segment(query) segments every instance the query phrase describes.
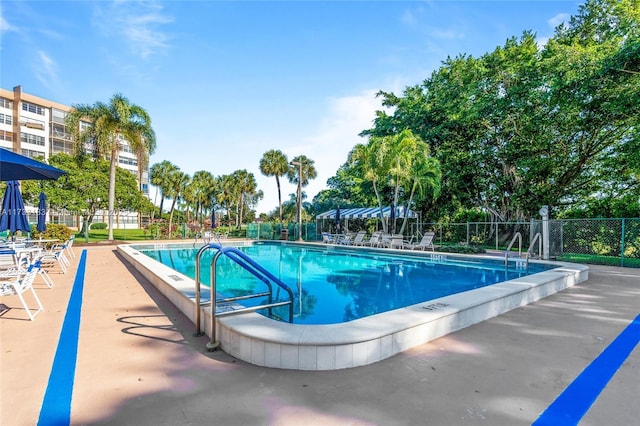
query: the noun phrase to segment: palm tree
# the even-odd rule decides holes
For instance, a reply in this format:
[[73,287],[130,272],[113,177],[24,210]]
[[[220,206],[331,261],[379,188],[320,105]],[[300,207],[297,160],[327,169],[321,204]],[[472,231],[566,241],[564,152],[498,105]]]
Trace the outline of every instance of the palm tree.
[[[314,166],[314,161],[310,159],[303,155],[293,158],[292,163],[302,163],[302,175],[301,186],[304,187],[308,185],[310,180],[317,178],[317,172]],[[299,178],[299,167],[295,166],[289,165],[287,172],[288,179],[290,183],[297,185]]]
[[244,169],[235,171],[232,175],[233,182],[232,186],[233,190],[233,199],[236,204],[236,227],[239,229],[242,225],[245,212],[245,207],[249,207],[251,203],[255,203],[257,199],[262,197],[262,193],[257,190],[257,184],[254,175]]
[[190,179],[189,175],[185,173],[178,169],[173,172],[169,177],[169,191],[166,195],[172,198],[172,203],[170,211],[169,228],[169,236],[171,236],[172,228],[172,221],[176,203],[177,203]]
[[136,153],[137,160],[138,178],[139,188],[141,192],[143,190],[142,183],[143,174],[149,165],[149,156],[155,153],[156,145],[156,138],[154,130],[149,128],[147,133],[140,133],[129,142],[132,151]]
[[161,218],[162,214],[165,195],[169,190],[169,178],[173,172],[178,170],[178,167],[171,163],[170,161],[165,160],[160,163],[154,164],[150,169],[150,182],[160,190],[161,198],[158,217]]
[[216,188],[215,178],[210,172],[202,170],[194,173],[191,183],[193,187],[194,199],[196,206],[196,219],[199,213],[200,216],[200,221],[203,222],[204,210],[210,206],[212,206]]
[[[137,138],[131,141],[130,142],[131,149],[136,153],[137,163],[138,183],[140,192],[143,192],[143,177],[144,171],[149,167],[149,158],[151,154],[155,153],[156,145],[156,138],[154,130],[150,128],[148,134],[139,133]],[[142,212],[138,211],[138,224],[140,227],[142,216]]]
[[290,183],[298,185],[298,196],[297,194],[299,209],[298,221],[299,231],[299,238],[302,238],[301,226],[302,222],[302,187],[307,186],[310,180],[317,178],[317,172],[314,166],[314,161],[303,155],[296,157],[291,161],[289,170],[288,170],[287,175]]
[[283,218],[280,177],[288,173],[289,167],[287,156],[279,150],[271,150],[264,153],[262,158],[260,161],[260,169],[263,175],[268,176],[275,176],[277,185],[279,205],[279,219],[281,223]]
[[[93,105],[78,104],[72,105],[73,109],[66,117],[66,125],[71,129],[74,140],[74,149],[77,156],[84,156],[88,146],[97,158],[110,158],[110,171],[108,201],[108,240],[113,240],[113,217],[112,213],[115,209],[115,187],[116,169],[118,162],[118,155],[124,141],[135,144],[142,138],[149,138],[155,140],[150,118],[147,112],[138,105],[130,103],[128,99],[120,94],[116,94],[110,100],[108,104],[97,102]],[[81,128],[80,121],[85,121],[90,124]]]
[[[437,159],[430,156],[430,150],[428,145],[417,136],[411,134],[404,136],[408,138],[414,138],[413,152],[410,153],[410,164],[408,164],[406,182],[402,185],[409,189],[409,197],[405,206],[405,212],[407,213],[411,207],[415,196],[424,197],[428,189],[432,189],[434,199],[439,195],[441,188],[442,172],[440,167],[440,163]],[[408,214],[406,213],[399,233],[403,233],[408,221]]]
[[[368,144],[359,144],[355,146],[350,155],[350,161],[352,166],[359,169],[364,179],[371,181],[378,205],[381,216],[383,209],[382,195],[380,190],[384,188],[386,176],[386,170],[383,166],[383,158],[386,150],[383,143],[383,139],[372,137]],[[382,219],[383,232],[387,234],[387,223]]]

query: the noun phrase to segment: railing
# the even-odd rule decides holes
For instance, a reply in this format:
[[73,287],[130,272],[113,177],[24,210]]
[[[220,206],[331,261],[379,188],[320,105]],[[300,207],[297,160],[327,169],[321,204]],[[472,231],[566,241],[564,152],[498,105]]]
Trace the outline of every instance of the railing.
[[[289,305],[289,322],[293,322],[293,304],[294,298],[293,291],[285,284],[245,254],[234,247],[224,247],[219,244],[210,243],[200,248],[196,258],[196,281],[195,298],[196,310],[195,319],[197,335],[202,335],[200,313],[200,307],[209,303],[211,307],[211,329],[210,340],[207,344],[208,350],[213,351],[219,347],[219,343],[216,339],[215,318],[251,312],[267,308],[272,315],[271,308]],[[258,293],[221,299],[217,299],[216,282],[216,262],[221,255],[225,255],[267,285],[269,291]],[[201,302],[200,264],[203,253],[210,249],[217,250],[211,261],[210,272],[210,302]],[[250,307],[246,307],[223,312],[216,312],[216,304],[261,297],[268,297],[268,303]],[[285,290],[289,296],[289,301],[273,302],[273,291],[272,282]]]
[[512,247],[517,239],[519,243],[518,248],[519,257],[521,257],[522,253],[522,236],[520,232],[516,232],[513,237],[506,250],[505,255],[505,266],[509,265],[508,264],[508,261],[509,253]]
[[537,240],[538,242],[538,257],[542,259],[542,237],[541,233],[536,233],[533,239],[532,240],[530,245],[526,253],[527,260],[529,259],[530,255],[531,252]]

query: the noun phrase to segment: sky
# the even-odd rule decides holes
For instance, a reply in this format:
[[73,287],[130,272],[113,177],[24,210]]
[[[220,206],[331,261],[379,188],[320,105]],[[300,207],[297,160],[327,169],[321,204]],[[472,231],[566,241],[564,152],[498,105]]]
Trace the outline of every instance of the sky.
[[[555,27],[577,13],[581,2],[573,1],[281,1],[136,1],[132,0],[62,1],[1,0],[0,7],[0,87],[9,90],[21,85],[24,92],[67,105],[105,103],[118,92],[149,112],[157,139],[157,149],[150,159],[151,164],[169,160],[190,176],[202,169],[218,176],[244,169],[253,174],[264,197],[257,206],[257,213],[273,212],[278,204],[275,178],[261,175],[259,162],[266,150],[279,149],[290,159],[302,154],[314,161],[318,176],[303,188],[309,202],[345,162],[355,144],[368,142],[357,134],[372,127],[376,111],[383,109],[376,94],[380,91],[402,94],[404,88],[422,83],[448,58],[466,54],[478,57],[504,44],[506,40],[532,30],[542,46],[554,33]],[[296,192],[296,187],[285,178],[281,181],[283,202]],[[154,200],[156,191],[153,187],[149,193]]]

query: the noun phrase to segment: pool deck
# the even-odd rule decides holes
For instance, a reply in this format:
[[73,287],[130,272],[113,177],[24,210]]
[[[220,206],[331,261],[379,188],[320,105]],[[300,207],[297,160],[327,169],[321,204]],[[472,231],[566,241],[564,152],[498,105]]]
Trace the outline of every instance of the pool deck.
[[[468,425],[530,425],[548,409],[563,392],[583,401],[595,385],[595,402],[577,417],[581,425],[640,425],[640,346],[629,345],[629,331],[640,312],[640,269],[590,266],[589,280],[539,301],[469,327],[371,365],[334,371],[296,371],[260,367],[242,362],[220,351],[206,352],[207,337],[193,337],[194,325],[151,285],[118,256],[115,246],[87,247],[76,352],[68,337],[62,337],[64,352],[59,350],[62,326],[71,307],[72,288],[77,285],[77,270],[83,247],[75,245],[72,266],[67,274],[52,274],[55,284],[50,290],[37,279],[36,290],[46,310],[30,322],[16,297],[3,297],[0,302],[12,308],[0,315],[0,425],[57,424],[70,404],[70,424],[165,425]],[[607,374],[603,369],[592,369],[605,354],[608,366],[615,365],[610,382],[586,386],[576,378],[584,371],[597,379]],[[66,381],[73,385],[72,399],[60,398],[43,409],[43,401],[62,387]],[[53,367],[57,349],[60,356],[78,355],[74,373],[73,366]],[[625,335],[630,354],[620,349],[621,333]],[[638,327],[632,328],[630,341],[638,343]],[[50,375],[58,369],[55,382],[49,384]],[[565,404],[568,413],[575,404]]]

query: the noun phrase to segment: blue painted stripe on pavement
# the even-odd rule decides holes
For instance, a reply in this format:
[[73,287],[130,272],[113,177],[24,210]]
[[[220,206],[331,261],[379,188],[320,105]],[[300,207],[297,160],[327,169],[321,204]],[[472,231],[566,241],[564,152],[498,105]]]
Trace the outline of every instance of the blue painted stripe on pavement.
[[638,315],[597,358],[588,365],[583,371],[555,400],[540,416],[533,424],[533,426],[560,425],[577,425],[580,420],[586,413],[610,380],[640,341],[640,315]]
[[84,282],[86,259],[87,251],[83,250],[79,263],[61,332],[52,368],[39,417],[37,426],[49,426],[70,425],[71,405],[76,366],[81,310]]

